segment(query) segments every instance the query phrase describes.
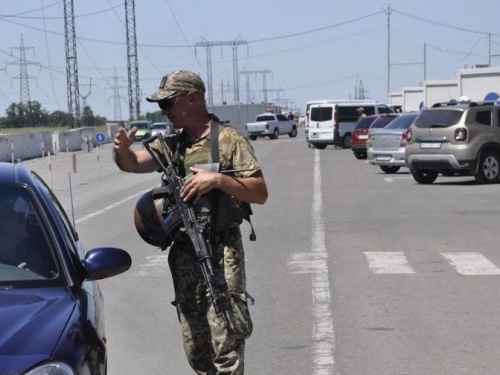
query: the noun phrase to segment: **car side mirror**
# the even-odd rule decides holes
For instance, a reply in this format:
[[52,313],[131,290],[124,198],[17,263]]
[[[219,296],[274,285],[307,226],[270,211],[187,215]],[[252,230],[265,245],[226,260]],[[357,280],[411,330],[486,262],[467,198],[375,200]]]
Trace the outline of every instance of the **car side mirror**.
[[102,247],[89,250],[81,263],[86,272],[85,279],[86,280],[90,281],[102,279],[118,275],[126,271],[131,267],[132,261],[130,255],[124,250],[111,247]]

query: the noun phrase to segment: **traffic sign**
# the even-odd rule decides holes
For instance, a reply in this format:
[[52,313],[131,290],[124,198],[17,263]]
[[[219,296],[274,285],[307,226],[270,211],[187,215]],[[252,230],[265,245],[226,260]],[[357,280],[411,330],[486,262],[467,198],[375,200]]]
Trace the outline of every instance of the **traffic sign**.
[[105,141],[106,137],[106,135],[104,133],[100,132],[95,134],[95,141],[98,143],[103,143]]

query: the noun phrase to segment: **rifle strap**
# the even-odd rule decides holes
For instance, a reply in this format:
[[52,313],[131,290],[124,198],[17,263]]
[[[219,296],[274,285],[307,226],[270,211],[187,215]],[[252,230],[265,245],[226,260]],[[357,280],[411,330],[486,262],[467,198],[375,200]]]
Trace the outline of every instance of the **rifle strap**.
[[[217,223],[216,223],[218,214],[220,198],[221,191],[218,189],[214,189],[211,194],[212,196],[211,202],[210,221],[210,243],[215,244],[216,239]],[[220,159],[219,152],[219,122],[212,118],[211,125],[210,135],[211,141],[211,163],[219,163]]]

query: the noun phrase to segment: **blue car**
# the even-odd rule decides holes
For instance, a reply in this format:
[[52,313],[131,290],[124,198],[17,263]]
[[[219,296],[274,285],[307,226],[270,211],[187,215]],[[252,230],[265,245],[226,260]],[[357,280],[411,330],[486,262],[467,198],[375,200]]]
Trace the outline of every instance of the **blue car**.
[[121,249],[106,247],[96,248],[85,252],[71,223],[55,196],[41,178],[23,164],[0,163],[0,375],[14,374],[35,375],[106,374],[106,340],[103,315],[103,299],[97,280],[120,274],[131,267],[131,259],[128,253]]

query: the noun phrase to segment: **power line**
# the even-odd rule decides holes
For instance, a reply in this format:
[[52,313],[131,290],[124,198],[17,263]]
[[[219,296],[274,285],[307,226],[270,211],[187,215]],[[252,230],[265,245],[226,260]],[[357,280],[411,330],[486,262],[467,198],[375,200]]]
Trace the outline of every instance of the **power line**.
[[40,8],[35,9],[11,15],[5,15],[2,17],[16,17],[21,15],[35,12],[49,8],[59,4],[62,1],[56,1],[56,2],[51,4],[47,6],[43,6]]
[[[10,15],[0,14],[0,18],[11,18],[30,19],[34,19],[38,20],[41,19],[45,20],[58,19],[64,19],[64,16],[30,16]],[[92,16],[110,11],[123,6],[123,4],[113,6],[109,8],[102,10],[84,14],[76,15],[73,17],[78,18]],[[46,9],[43,7],[39,9],[42,10]],[[52,5],[58,5],[58,3],[56,3]]]
[[391,10],[394,12],[413,19],[430,24],[447,28],[452,29],[453,29],[465,32],[474,33],[484,35],[488,35],[490,34],[499,36],[500,34],[496,33],[492,33],[481,31],[474,30],[461,27],[454,26],[431,20],[418,16],[412,15],[398,10],[391,7]]

